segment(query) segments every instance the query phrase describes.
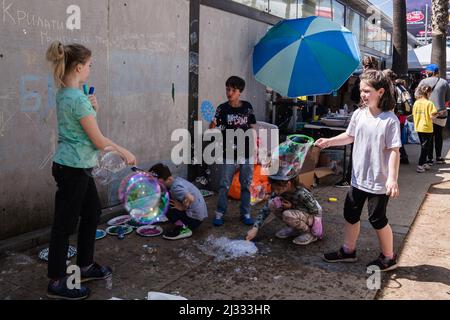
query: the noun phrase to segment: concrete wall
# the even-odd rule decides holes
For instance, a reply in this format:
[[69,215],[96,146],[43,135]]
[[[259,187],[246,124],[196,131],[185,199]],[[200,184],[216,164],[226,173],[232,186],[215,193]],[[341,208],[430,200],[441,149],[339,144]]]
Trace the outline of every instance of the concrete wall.
[[[94,87],[101,109],[98,115],[99,126],[105,135],[135,153],[142,168],[146,168],[157,161],[170,162],[170,152],[175,143],[170,141],[171,132],[177,128],[187,128],[188,114],[189,30],[189,0],[135,0],[129,1],[107,0],[0,0],[3,4],[0,19],[0,240],[48,225],[52,222],[55,184],[51,174],[51,163],[57,140],[54,88],[49,66],[45,59],[45,51],[52,41],[58,39],[65,43],[80,42],[93,50],[93,67],[89,83]],[[264,113],[264,88],[253,81],[251,70],[251,55],[253,46],[264,33],[267,27],[260,23],[202,6],[201,10],[199,102],[207,98],[216,105],[225,100],[224,82],[229,75],[236,74],[246,79],[247,87],[243,97],[253,103],[259,119]],[[70,30],[66,28],[67,7],[74,4],[81,8],[81,30]],[[116,204],[117,182],[106,187],[98,186],[105,207]],[[186,166],[172,167],[175,174],[186,175]]]
[[[257,120],[265,120],[265,87],[254,80],[252,69],[252,59],[253,47],[267,31],[269,25],[246,18],[209,7],[201,6],[200,17],[199,88],[199,107],[204,100],[211,101],[215,107],[226,101],[225,83],[228,77],[235,75],[243,78],[247,83],[241,98],[250,102],[254,109]],[[212,164],[209,168],[210,173],[208,186],[211,190],[218,191],[220,183],[220,166]],[[203,125],[206,129],[208,124],[203,120]]]
[[[107,52],[107,23],[108,13],[106,0],[98,1],[93,5],[88,0],[76,1],[81,9],[81,30],[67,30],[66,21],[69,16],[65,9],[75,1],[44,1],[2,0],[2,15],[0,15],[0,156],[0,239],[35,229],[50,224],[52,216],[55,186],[51,173],[51,161],[57,139],[55,104],[54,99],[55,91],[50,70],[45,59],[45,52],[50,42],[58,38],[66,42],[78,42],[89,46],[97,57],[92,76],[92,80],[98,92],[99,101],[107,110],[107,82],[105,78],[108,69]],[[107,121],[104,113],[100,113],[99,119],[103,130]]]
[[241,97],[250,102],[253,106],[257,119],[263,120],[265,112],[265,87],[254,80],[252,69],[252,59],[253,47],[267,31],[268,25],[209,7],[201,6],[200,15],[200,48],[199,99],[199,105],[204,100],[210,100],[215,107],[226,101],[225,82],[229,76],[236,75],[246,80],[246,87]]

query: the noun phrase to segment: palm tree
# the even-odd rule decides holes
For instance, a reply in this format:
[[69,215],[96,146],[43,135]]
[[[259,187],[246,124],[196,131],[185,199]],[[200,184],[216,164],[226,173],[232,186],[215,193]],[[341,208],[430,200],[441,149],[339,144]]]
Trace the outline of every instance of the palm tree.
[[393,57],[392,70],[401,78],[407,79],[408,66],[407,57],[408,56],[407,49],[407,35],[406,12],[406,0],[393,0],[393,30],[392,34],[393,46]]
[[436,64],[439,66],[440,74],[441,78],[446,78],[446,44],[448,21],[448,7],[449,3],[448,0],[432,0],[432,47],[431,62]]

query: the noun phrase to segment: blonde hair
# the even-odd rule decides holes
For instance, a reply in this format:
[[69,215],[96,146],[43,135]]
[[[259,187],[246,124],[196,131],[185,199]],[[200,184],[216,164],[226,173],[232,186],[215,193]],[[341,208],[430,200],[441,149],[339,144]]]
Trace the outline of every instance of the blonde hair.
[[75,66],[79,64],[85,64],[91,56],[92,54],[91,50],[82,45],[78,44],[72,44],[65,46],[59,41],[54,41],[47,50],[46,55],[46,59],[53,63],[53,74],[56,87],[60,88],[65,86],[63,81],[64,77],[68,72],[72,71]]
[[418,99],[423,98],[428,99],[432,92],[432,88],[430,86],[426,85],[422,85],[418,87],[415,92],[415,98]]
[[395,82],[395,84],[399,84],[405,87],[407,86],[407,84],[405,80],[403,79],[396,79]]

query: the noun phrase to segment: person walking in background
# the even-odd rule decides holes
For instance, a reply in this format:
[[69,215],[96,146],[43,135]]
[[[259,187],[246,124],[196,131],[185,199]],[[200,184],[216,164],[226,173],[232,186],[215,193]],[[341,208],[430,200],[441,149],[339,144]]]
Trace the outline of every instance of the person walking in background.
[[435,64],[429,64],[425,70],[427,77],[420,82],[418,87],[425,85],[431,87],[432,92],[430,98],[439,113],[438,116],[433,119],[433,137],[431,141],[431,146],[429,150],[427,163],[430,165],[434,164],[433,149],[435,148],[436,157],[434,162],[437,164],[441,164],[445,163],[445,159],[442,157],[443,137],[442,133],[447,121],[448,113],[446,109],[446,102],[450,102],[450,87],[448,83],[445,79],[439,77],[439,67]]

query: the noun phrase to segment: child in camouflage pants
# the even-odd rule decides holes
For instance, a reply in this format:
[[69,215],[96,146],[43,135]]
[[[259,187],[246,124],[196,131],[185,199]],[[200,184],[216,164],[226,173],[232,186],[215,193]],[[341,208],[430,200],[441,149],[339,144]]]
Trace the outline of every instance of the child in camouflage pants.
[[286,181],[282,180],[274,180],[269,177],[273,193],[272,197],[268,200],[257,216],[254,224],[252,228],[248,233],[246,239],[251,240],[255,237],[262,226],[271,219],[266,221],[270,214],[281,219],[287,226],[276,233],[277,237],[282,239],[295,236],[293,243],[300,245],[306,245],[317,240],[322,238],[323,234],[322,221],[322,208],[309,190],[299,183],[297,177],[292,178]]

